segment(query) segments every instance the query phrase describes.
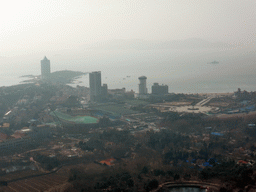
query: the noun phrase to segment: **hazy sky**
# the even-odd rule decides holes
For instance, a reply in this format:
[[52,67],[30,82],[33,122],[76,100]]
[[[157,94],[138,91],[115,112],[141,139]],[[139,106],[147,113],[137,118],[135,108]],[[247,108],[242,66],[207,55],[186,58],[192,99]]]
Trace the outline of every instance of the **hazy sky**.
[[22,50],[22,53],[31,53],[70,48],[88,43],[116,39],[133,39],[156,40],[175,40],[191,38],[200,38],[211,41],[242,42],[240,43],[254,44],[256,37],[256,0],[9,0],[1,3],[0,10],[0,56],[10,55],[14,55]]

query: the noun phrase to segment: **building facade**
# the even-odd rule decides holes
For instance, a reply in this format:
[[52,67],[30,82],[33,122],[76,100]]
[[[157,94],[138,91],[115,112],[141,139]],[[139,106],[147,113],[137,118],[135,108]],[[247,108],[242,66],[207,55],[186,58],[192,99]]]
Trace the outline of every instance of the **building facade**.
[[93,72],[89,74],[89,78],[90,92],[90,100],[93,101],[99,101],[101,98],[102,87],[101,86],[101,72],[99,71],[95,72]]
[[42,79],[47,79],[50,75],[51,71],[50,73],[50,60],[48,60],[46,56],[45,56],[43,60],[41,60],[41,75]]
[[152,86],[152,94],[157,95],[163,95],[168,94],[168,86],[166,85],[159,85],[158,83],[154,83]]
[[102,88],[101,89],[101,94],[103,98],[103,99],[107,97],[108,95],[108,88],[107,84],[103,84]]
[[147,94],[146,79],[148,78],[144,76],[142,76],[138,78],[140,82],[139,87],[139,93],[140,95],[144,95]]

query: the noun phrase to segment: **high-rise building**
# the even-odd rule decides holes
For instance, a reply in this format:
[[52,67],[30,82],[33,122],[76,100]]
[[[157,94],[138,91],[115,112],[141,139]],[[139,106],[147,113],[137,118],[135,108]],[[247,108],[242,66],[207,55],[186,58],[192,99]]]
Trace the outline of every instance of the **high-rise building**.
[[46,56],[45,56],[43,60],[41,60],[41,75],[42,79],[47,79],[50,75],[51,71],[50,73],[50,60],[48,60]]
[[148,78],[144,76],[142,76],[138,78],[140,82],[139,87],[139,93],[140,95],[144,95],[147,94],[146,79]]
[[154,83],[152,86],[152,94],[157,95],[161,95],[168,94],[168,86],[166,85],[159,85],[158,83]]
[[99,101],[101,98],[101,89],[102,91],[101,82],[101,72],[99,71],[95,72],[93,72],[89,74],[89,78],[90,90],[90,100],[93,101]]
[[107,84],[103,84],[102,88],[101,89],[101,94],[103,98],[106,98],[108,94],[108,88]]

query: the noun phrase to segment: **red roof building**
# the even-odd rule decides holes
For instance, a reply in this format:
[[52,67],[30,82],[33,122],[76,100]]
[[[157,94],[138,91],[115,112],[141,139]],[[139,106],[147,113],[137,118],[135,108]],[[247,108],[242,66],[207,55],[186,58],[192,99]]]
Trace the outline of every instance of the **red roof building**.
[[103,160],[99,162],[100,164],[104,165],[113,166],[115,161],[115,159],[114,158],[110,158],[110,159]]
[[241,160],[240,161],[239,159],[238,164],[248,164],[248,162]]

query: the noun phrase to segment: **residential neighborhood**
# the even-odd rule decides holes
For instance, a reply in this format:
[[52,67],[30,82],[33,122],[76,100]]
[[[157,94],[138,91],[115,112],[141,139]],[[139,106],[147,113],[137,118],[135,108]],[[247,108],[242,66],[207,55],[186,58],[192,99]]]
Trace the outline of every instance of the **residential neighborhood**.
[[[233,162],[233,166],[241,166],[247,169],[254,169],[255,165],[256,145],[255,110],[256,97],[254,93],[238,92],[226,94],[167,94],[161,98],[137,98],[135,94],[128,97],[123,92],[108,90],[109,94],[105,98],[103,102],[91,102],[89,88],[79,86],[73,87],[67,85],[52,83],[38,82],[34,84],[25,84],[0,88],[1,98],[1,107],[0,148],[2,153],[1,160],[1,180],[11,183],[14,181],[7,179],[9,174],[16,174],[18,178],[33,177],[33,175],[56,174],[56,170],[63,171],[66,179],[70,178],[71,171],[88,164],[92,167],[103,166],[101,170],[127,166],[136,174],[144,167],[150,170],[142,177],[156,178],[160,182],[164,182],[167,178],[163,176],[159,178],[153,173],[160,169],[160,175],[169,170],[168,180],[187,179],[189,174],[190,180],[208,180],[213,182],[214,177],[209,175],[211,171],[226,163]],[[223,183],[215,180],[221,186],[226,188],[237,187],[235,183],[227,180]],[[200,111],[199,107],[207,107],[209,111]],[[139,179],[138,181],[137,188],[143,188]],[[144,158],[148,158],[146,162],[142,163]],[[142,168],[136,167],[139,163]],[[59,184],[65,183],[63,179]],[[255,178],[254,173],[250,178]],[[115,92],[119,96],[115,98]],[[183,107],[183,111],[177,109]],[[182,172],[178,171],[182,168]]]

